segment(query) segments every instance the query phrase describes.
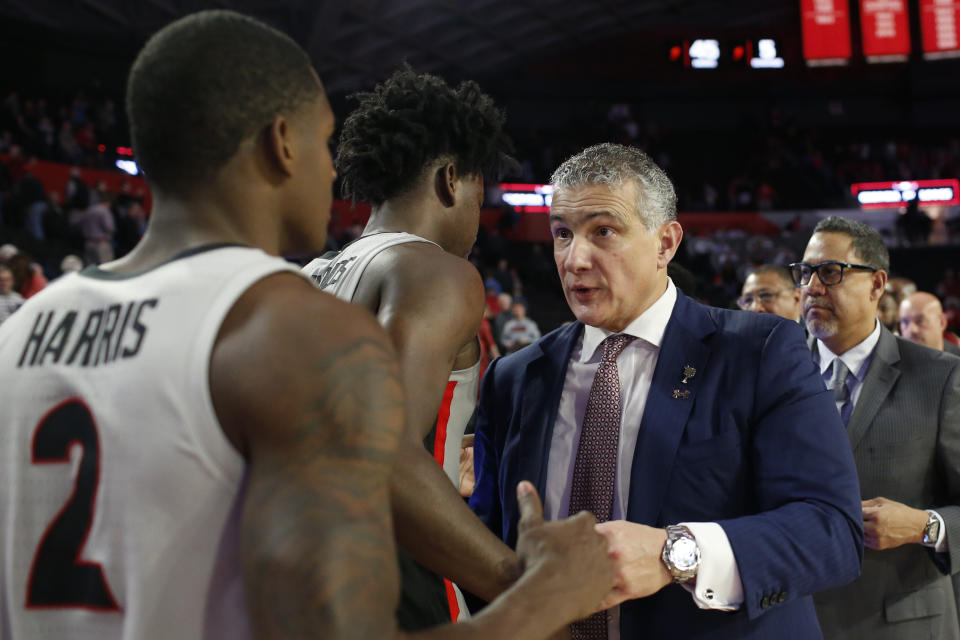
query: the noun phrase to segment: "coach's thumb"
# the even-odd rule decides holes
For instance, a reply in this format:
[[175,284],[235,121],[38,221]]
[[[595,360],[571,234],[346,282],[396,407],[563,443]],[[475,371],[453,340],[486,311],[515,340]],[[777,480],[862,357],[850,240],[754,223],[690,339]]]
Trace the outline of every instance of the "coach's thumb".
[[520,514],[519,527],[521,531],[543,523],[543,510],[540,498],[533,484],[528,481],[521,481],[517,486],[517,496]]

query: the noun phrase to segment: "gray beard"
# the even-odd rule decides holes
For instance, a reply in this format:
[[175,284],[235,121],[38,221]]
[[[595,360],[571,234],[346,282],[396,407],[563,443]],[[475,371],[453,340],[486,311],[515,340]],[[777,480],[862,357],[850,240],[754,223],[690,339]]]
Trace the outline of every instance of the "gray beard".
[[808,332],[815,337],[822,340],[836,335],[838,331],[838,324],[836,319],[825,320],[821,319],[817,320],[805,320],[805,322]]

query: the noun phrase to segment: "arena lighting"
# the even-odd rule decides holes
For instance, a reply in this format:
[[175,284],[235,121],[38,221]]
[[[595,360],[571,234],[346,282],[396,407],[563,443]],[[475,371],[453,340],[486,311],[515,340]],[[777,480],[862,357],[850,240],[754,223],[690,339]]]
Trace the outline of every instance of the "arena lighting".
[[116,167],[130,175],[135,176],[139,174],[139,170],[138,166],[135,161],[131,160],[117,159],[115,162]]
[[552,201],[553,185],[518,183],[501,183],[499,186],[501,203],[510,205],[517,211],[526,213],[541,212],[548,212]]
[[944,206],[960,204],[960,182],[956,179],[930,180],[863,183],[856,183],[851,186],[851,191],[863,209],[897,208],[915,199],[924,206]]

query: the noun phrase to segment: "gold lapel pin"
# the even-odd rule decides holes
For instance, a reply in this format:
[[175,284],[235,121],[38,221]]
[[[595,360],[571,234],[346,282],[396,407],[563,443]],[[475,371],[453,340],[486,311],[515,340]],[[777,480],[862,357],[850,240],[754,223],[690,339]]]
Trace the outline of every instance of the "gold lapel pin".
[[687,399],[692,393],[688,390],[681,391],[678,389],[673,389],[673,399]]
[[696,369],[688,364],[683,367],[683,376],[682,383],[687,384],[689,379],[696,375]]

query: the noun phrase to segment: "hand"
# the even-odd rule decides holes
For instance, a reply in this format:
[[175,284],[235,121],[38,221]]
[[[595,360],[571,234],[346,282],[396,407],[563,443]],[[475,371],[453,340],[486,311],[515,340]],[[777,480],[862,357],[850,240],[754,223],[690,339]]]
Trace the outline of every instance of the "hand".
[[462,497],[468,498],[472,495],[475,483],[474,460],[473,456],[474,450],[474,434],[463,435],[459,463],[459,492]]
[[517,493],[520,515],[517,553],[524,565],[523,581],[537,581],[542,592],[537,604],[538,608],[551,612],[566,623],[581,619],[598,610],[598,603],[612,588],[613,564],[608,555],[607,541],[594,530],[595,519],[592,514],[582,512],[573,517],[553,522],[544,523],[540,499],[531,483],[524,481],[518,484]]
[[672,574],[668,571],[661,558],[662,550],[667,538],[665,530],[625,521],[619,520],[602,523],[595,526],[596,530],[606,537],[610,548],[609,555],[615,562],[614,577],[614,587],[601,603],[600,610],[609,608],[629,599],[641,598],[654,594],[673,581]]
[[891,549],[906,544],[922,542],[925,526],[929,519],[929,515],[926,511],[912,508],[901,503],[881,497],[862,502],[864,534],[864,542],[867,547],[877,550]]

